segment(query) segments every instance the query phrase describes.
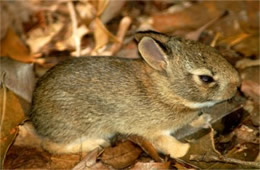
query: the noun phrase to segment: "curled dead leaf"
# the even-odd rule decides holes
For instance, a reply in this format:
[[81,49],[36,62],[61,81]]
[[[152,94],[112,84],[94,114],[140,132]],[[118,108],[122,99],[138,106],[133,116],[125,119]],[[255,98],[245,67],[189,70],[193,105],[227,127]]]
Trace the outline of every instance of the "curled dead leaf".
[[139,147],[135,146],[132,142],[128,141],[126,141],[114,147],[105,148],[105,149],[101,157],[101,160],[105,163],[114,167],[115,168],[124,168],[134,163],[141,153],[142,151]]
[[146,153],[152,157],[155,161],[159,162],[163,161],[162,160],[154,147],[150,142],[142,137],[138,136],[130,136],[129,139],[133,142],[140,146]]
[[6,153],[9,147],[12,143],[18,131],[17,126],[20,123],[25,119],[24,115],[24,111],[22,107],[18,97],[11,91],[10,91],[6,88],[1,88],[0,91],[0,108],[1,108],[0,112],[1,122],[0,127],[1,131],[0,132],[1,136],[0,141],[0,148],[1,152],[0,157],[0,164],[1,168],[3,167],[3,163],[6,155]]
[[9,28],[5,37],[1,40],[0,47],[0,55],[3,56],[8,56],[18,61],[25,62],[33,62],[34,60],[34,56],[30,54],[30,50],[28,49],[24,43],[12,28]]
[[77,170],[94,169],[107,169],[105,165],[104,166],[102,162],[98,162],[97,164],[97,158],[99,154],[100,153],[99,148],[97,148],[92,151],[88,153],[87,154],[84,159],[79,162],[72,170]]

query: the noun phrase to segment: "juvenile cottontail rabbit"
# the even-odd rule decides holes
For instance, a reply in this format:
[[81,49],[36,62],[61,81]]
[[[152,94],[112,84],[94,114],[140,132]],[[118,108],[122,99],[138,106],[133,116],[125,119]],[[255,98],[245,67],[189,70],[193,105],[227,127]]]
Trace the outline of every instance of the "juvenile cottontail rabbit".
[[43,137],[42,147],[53,153],[73,153],[83,151],[89,151],[97,147],[109,145],[109,140],[115,133],[140,135],[151,141],[158,150],[173,157],[183,157],[189,148],[189,144],[181,143],[174,138],[171,133],[189,123],[198,116],[201,108],[210,106],[233,97],[239,85],[239,77],[237,72],[215,49],[199,43],[168,36],[163,34],[151,31],[136,33],[136,39],[139,43],[138,48],[142,58],[138,59],[127,59],[112,57],[83,57],[66,61],[49,70],[38,82],[37,87],[34,92],[31,119],[39,135]]

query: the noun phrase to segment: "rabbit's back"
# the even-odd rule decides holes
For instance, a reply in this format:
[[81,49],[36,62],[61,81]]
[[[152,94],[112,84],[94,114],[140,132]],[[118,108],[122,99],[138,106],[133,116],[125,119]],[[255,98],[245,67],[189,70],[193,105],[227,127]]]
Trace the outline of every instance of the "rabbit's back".
[[[143,60],[139,59],[133,60],[109,57],[90,57],[88,58],[79,58],[66,61],[47,72],[39,81],[33,97],[33,104],[31,117],[37,131],[41,136],[45,136],[54,141],[59,142],[68,142],[81,136],[90,137],[95,136],[112,135],[118,132],[131,133],[138,131],[142,131],[149,130],[148,126],[153,127],[159,125],[163,118],[163,110],[168,108],[160,105],[156,101],[157,100],[150,95],[147,86],[151,86],[149,78],[145,72]],[[165,120],[169,119],[168,115]]]

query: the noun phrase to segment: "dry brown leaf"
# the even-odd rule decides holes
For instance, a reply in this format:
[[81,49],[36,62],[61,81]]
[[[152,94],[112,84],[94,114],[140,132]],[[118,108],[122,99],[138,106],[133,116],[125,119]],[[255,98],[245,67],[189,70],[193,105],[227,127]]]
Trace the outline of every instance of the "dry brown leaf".
[[[34,29],[27,33],[28,35],[28,37],[26,41],[28,45],[29,45],[32,52],[32,53],[36,53],[40,52],[41,49],[45,46],[50,43],[53,38],[64,28],[65,24],[66,23],[60,22],[56,22],[58,23],[54,23],[47,26],[44,30],[41,28]],[[64,37],[58,37],[61,39],[63,40]],[[58,40],[56,39],[55,41],[57,42]],[[64,49],[63,47],[62,51]]]
[[114,41],[119,43],[119,42],[115,36],[111,33],[110,33],[102,22],[99,18],[96,18],[95,21],[95,28],[94,32],[95,42],[96,44],[94,50],[95,51],[101,48],[109,42],[109,39],[112,39]]
[[1,112],[0,110],[1,121],[1,125],[0,123],[1,129],[1,133],[0,131],[1,136],[0,141],[1,139],[0,146],[0,150],[1,150],[0,155],[1,161],[0,159],[0,164],[1,168],[2,168],[6,153],[8,149],[12,143],[17,133],[18,127],[17,129],[18,124],[22,122],[25,118],[24,115],[24,111],[22,107],[18,97],[11,91],[10,92],[6,87],[0,89],[0,104]]
[[259,127],[260,125],[260,105],[259,100],[257,101],[247,100],[247,101],[244,106],[243,108],[250,114],[250,120],[251,120],[253,125],[257,127]]
[[258,129],[252,128],[254,127],[249,127],[245,125],[244,125],[240,126],[241,127],[235,129],[234,132],[236,134],[237,138],[246,142],[257,144],[260,144],[260,139],[258,135]]
[[167,14],[162,14],[160,13],[153,15],[152,20],[153,18],[153,27],[157,30],[162,32],[166,32],[175,30],[180,29],[195,29],[203,25],[217,16],[219,16],[223,11],[217,9],[214,1],[208,1],[206,2],[198,3],[193,5],[190,7],[178,12]]
[[152,170],[150,169],[157,170],[166,169],[170,169],[170,162],[160,162],[162,163],[149,162],[147,163],[140,162],[136,163],[134,167],[130,169],[133,170]]
[[219,45],[230,47],[229,48],[239,43],[244,40],[250,36],[250,34],[243,32],[239,32],[241,33],[233,34],[235,35],[225,37],[221,39],[222,40],[217,43]]
[[81,157],[80,153],[78,154],[71,154],[55,155],[51,155],[49,159],[50,159],[49,166],[50,168],[48,169],[66,169],[70,168],[70,169],[74,167],[81,159]]
[[245,93],[246,95],[251,97],[257,101],[257,99],[260,99],[260,84],[257,82],[255,82],[251,80],[244,80],[242,83],[241,87],[241,91]]
[[152,144],[153,143],[151,143],[147,140],[142,137],[138,136],[130,136],[129,139],[133,142],[140,146],[146,153],[152,157],[155,161],[159,162],[163,161],[162,160],[158,154],[156,150]]
[[220,15],[209,21],[205,24],[197,29],[197,30],[190,32],[184,36],[186,37],[184,38],[196,41],[198,41],[200,36],[202,33],[204,31],[209,27],[215,23],[217,21],[227,15],[227,12],[226,11],[224,12]]
[[[87,154],[84,159],[79,162],[72,170],[78,170],[95,169],[101,168],[103,169],[107,167],[101,163],[102,162],[97,163],[97,158],[99,154],[100,153],[99,148],[97,148]],[[103,167],[101,166],[102,164],[103,166]]]
[[105,9],[102,13],[103,14],[99,17],[101,17],[101,21],[106,24],[107,23],[111,20],[121,12],[127,0],[122,0],[118,1],[110,0],[108,3],[107,7]]
[[109,3],[109,0],[101,0],[95,1],[97,0],[92,0],[90,1],[89,1],[92,6],[96,9],[96,17],[100,17],[100,16],[104,11]]
[[95,21],[95,29],[94,33],[95,41],[95,46],[94,51],[99,50],[97,49],[101,48],[108,43],[109,39],[108,31],[102,23],[99,18],[96,18]]
[[6,160],[4,164],[4,168],[7,169],[50,169],[49,163],[50,159],[49,160],[50,155],[49,153],[40,151],[34,148],[28,147],[12,146],[8,152],[7,155]]
[[32,63],[22,63],[11,59],[6,57],[2,57],[4,58],[0,58],[1,67],[0,72],[6,74],[5,80],[5,84],[7,88],[14,92],[16,94],[24,99],[28,102],[30,103],[32,98],[32,93],[34,88],[35,82],[35,77],[33,65]]
[[29,21],[30,18],[33,12],[33,11],[28,2],[26,1],[10,1],[4,0],[0,2],[0,9],[1,13],[0,18],[1,25],[0,30],[0,40],[5,36],[9,28],[12,27],[15,31],[19,33],[23,33],[24,31],[24,24]]
[[8,56],[18,61],[25,62],[32,62],[35,60],[35,56],[30,54],[30,51],[18,36],[12,28],[9,28],[7,33],[5,37],[1,40],[0,47],[0,55],[3,56]]
[[242,81],[241,90],[245,95],[250,97],[251,98],[256,102],[259,103],[260,97],[260,78],[259,76],[260,72],[260,68],[259,66],[260,60],[242,60],[237,63],[237,65],[241,68],[246,68],[242,70],[241,75]]
[[101,157],[101,160],[105,163],[114,167],[115,168],[124,168],[134,163],[141,153],[143,151],[138,147],[136,147],[133,143],[129,141],[124,141],[126,142],[123,142],[114,147],[110,147],[106,148],[105,149]]
[[121,43],[116,43],[116,41],[110,49],[109,49],[108,53],[110,53],[110,55],[114,55],[122,46],[124,37],[125,37],[126,33],[127,32],[132,21],[130,17],[124,17],[120,22],[120,23],[117,34],[117,40]]
[[97,8],[97,14],[95,15],[99,16],[103,13],[107,6],[109,2],[109,0],[100,0],[96,2],[98,3],[97,6],[96,10]]

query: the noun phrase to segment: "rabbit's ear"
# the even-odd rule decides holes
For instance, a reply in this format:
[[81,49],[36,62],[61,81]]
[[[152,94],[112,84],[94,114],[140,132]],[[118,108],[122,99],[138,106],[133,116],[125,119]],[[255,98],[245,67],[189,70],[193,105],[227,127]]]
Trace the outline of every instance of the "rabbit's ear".
[[138,49],[140,53],[144,59],[150,66],[156,70],[161,71],[166,70],[168,65],[168,58],[164,50],[164,48],[162,48],[162,44],[154,40],[153,38],[145,36],[140,41],[138,45]]

